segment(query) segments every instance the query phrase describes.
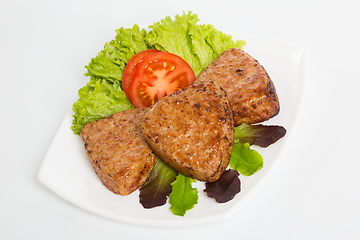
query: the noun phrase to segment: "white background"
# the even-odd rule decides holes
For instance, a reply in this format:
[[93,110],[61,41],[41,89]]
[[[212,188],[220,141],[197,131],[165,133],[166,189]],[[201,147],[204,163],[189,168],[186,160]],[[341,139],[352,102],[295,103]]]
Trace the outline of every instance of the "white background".
[[[360,239],[360,176],[359,103],[360,75],[359,70],[360,40],[359,27],[360,19],[358,2],[349,0],[253,1],[234,0],[174,1],[66,0],[62,1],[20,0],[7,1],[1,0],[0,5],[0,114],[0,149],[2,170],[0,176],[0,239],[220,239],[274,239],[281,240]],[[62,120],[77,97],[77,90],[86,83],[84,65],[102,49],[104,43],[115,37],[115,29],[136,24],[149,25],[167,16],[173,16],[189,10],[197,14],[203,23],[210,23],[220,30],[249,33],[288,41],[305,46],[309,53],[309,67],[304,92],[303,106],[299,119],[301,123],[296,136],[284,155],[284,160],[265,186],[246,207],[229,220],[210,224],[176,228],[143,227],[111,220],[86,211],[64,200],[42,185],[36,178],[46,152]]]

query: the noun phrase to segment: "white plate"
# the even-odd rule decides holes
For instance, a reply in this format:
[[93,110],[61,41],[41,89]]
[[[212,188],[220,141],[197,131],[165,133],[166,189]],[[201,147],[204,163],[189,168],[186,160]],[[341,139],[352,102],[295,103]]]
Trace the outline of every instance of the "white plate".
[[108,218],[130,223],[154,226],[179,226],[201,224],[226,219],[232,216],[243,207],[258,192],[274,171],[280,162],[282,153],[286,152],[286,147],[291,140],[296,124],[296,119],[300,103],[304,74],[305,51],[303,47],[287,42],[252,35],[230,32],[235,39],[245,39],[247,43],[244,49],[260,62],[267,70],[275,85],[279,96],[281,107],[280,114],[264,124],[276,124],[284,126],[288,131],[286,136],[278,142],[266,149],[256,148],[264,158],[264,168],[251,177],[240,176],[243,190],[231,201],[224,204],[219,204],[207,197],[203,191],[204,184],[199,182],[194,184],[199,188],[199,203],[183,217],[173,215],[169,209],[169,204],[151,209],[144,209],[139,202],[139,192],[137,191],[128,196],[115,195],[102,185],[92,168],[86,154],[81,138],[73,133],[70,128],[72,123],[72,114],[71,110],[66,116],[51,144],[41,166],[38,176],[39,181],[60,196],[78,206],[89,211]]

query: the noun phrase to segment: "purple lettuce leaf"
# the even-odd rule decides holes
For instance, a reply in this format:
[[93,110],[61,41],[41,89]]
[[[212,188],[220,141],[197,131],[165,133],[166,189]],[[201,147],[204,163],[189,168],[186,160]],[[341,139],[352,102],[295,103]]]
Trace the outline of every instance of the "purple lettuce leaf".
[[285,136],[286,132],[286,130],[284,127],[275,125],[264,125],[260,124],[256,125],[251,125],[246,123],[242,123],[242,124],[235,128],[235,133],[234,138],[239,140],[240,142],[244,143],[248,143],[251,145],[256,145],[262,147],[267,147],[272,144],[276,142],[280,139]]
[[205,187],[204,192],[206,192],[208,197],[213,198],[219,203],[223,203],[227,202],[231,200],[235,197],[235,195],[241,191],[241,182],[239,178],[239,174],[237,170],[227,169],[222,175],[219,179],[213,182],[209,182],[205,183]]
[[148,181],[138,190],[140,191],[139,198],[140,202],[144,208],[152,208],[164,205],[167,201],[167,196],[171,193],[172,189],[171,184],[176,178],[179,173],[159,159],[158,160],[152,171],[150,172]]

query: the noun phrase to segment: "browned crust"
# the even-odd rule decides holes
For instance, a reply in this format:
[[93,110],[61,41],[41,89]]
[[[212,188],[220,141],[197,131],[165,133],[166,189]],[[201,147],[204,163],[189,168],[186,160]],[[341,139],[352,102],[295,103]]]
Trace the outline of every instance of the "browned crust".
[[233,120],[229,104],[224,91],[213,82],[194,85],[163,98],[154,105],[143,115],[143,119],[141,123],[141,129],[147,142],[159,157],[180,173],[201,181],[211,182],[217,180],[227,167],[230,159],[234,139],[233,132]]
[[153,152],[144,139],[140,130],[139,120],[144,113],[146,109],[132,109],[111,115],[106,118],[87,124],[83,128],[81,134],[89,159],[96,173],[106,187],[111,191],[117,194],[128,195],[143,185],[147,180],[147,176],[155,164],[157,157]]
[[244,122],[251,124],[265,121],[273,117],[278,114],[280,107],[275,87],[264,67],[255,59],[243,50],[237,48],[233,48],[223,53],[210,65],[198,77],[194,84],[209,81],[215,81],[220,87],[224,89],[227,94],[234,116],[234,126],[237,126]]

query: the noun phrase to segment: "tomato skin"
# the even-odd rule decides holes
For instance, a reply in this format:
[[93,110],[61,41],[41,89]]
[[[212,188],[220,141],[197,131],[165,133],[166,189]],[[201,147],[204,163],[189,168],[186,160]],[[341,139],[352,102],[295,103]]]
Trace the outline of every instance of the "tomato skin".
[[160,99],[192,84],[196,78],[194,72],[187,62],[180,57],[174,54],[160,51],[160,52],[150,54],[143,59],[137,66],[133,78],[130,82],[128,92],[130,101],[138,108],[150,107],[153,104]]
[[122,88],[128,98],[130,99],[130,97],[128,95],[128,91],[130,83],[133,77],[138,64],[142,62],[145,57],[153,53],[160,52],[159,50],[155,49],[149,49],[140,52],[136,54],[130,59],[125,68],[124,71],[122,78]]

